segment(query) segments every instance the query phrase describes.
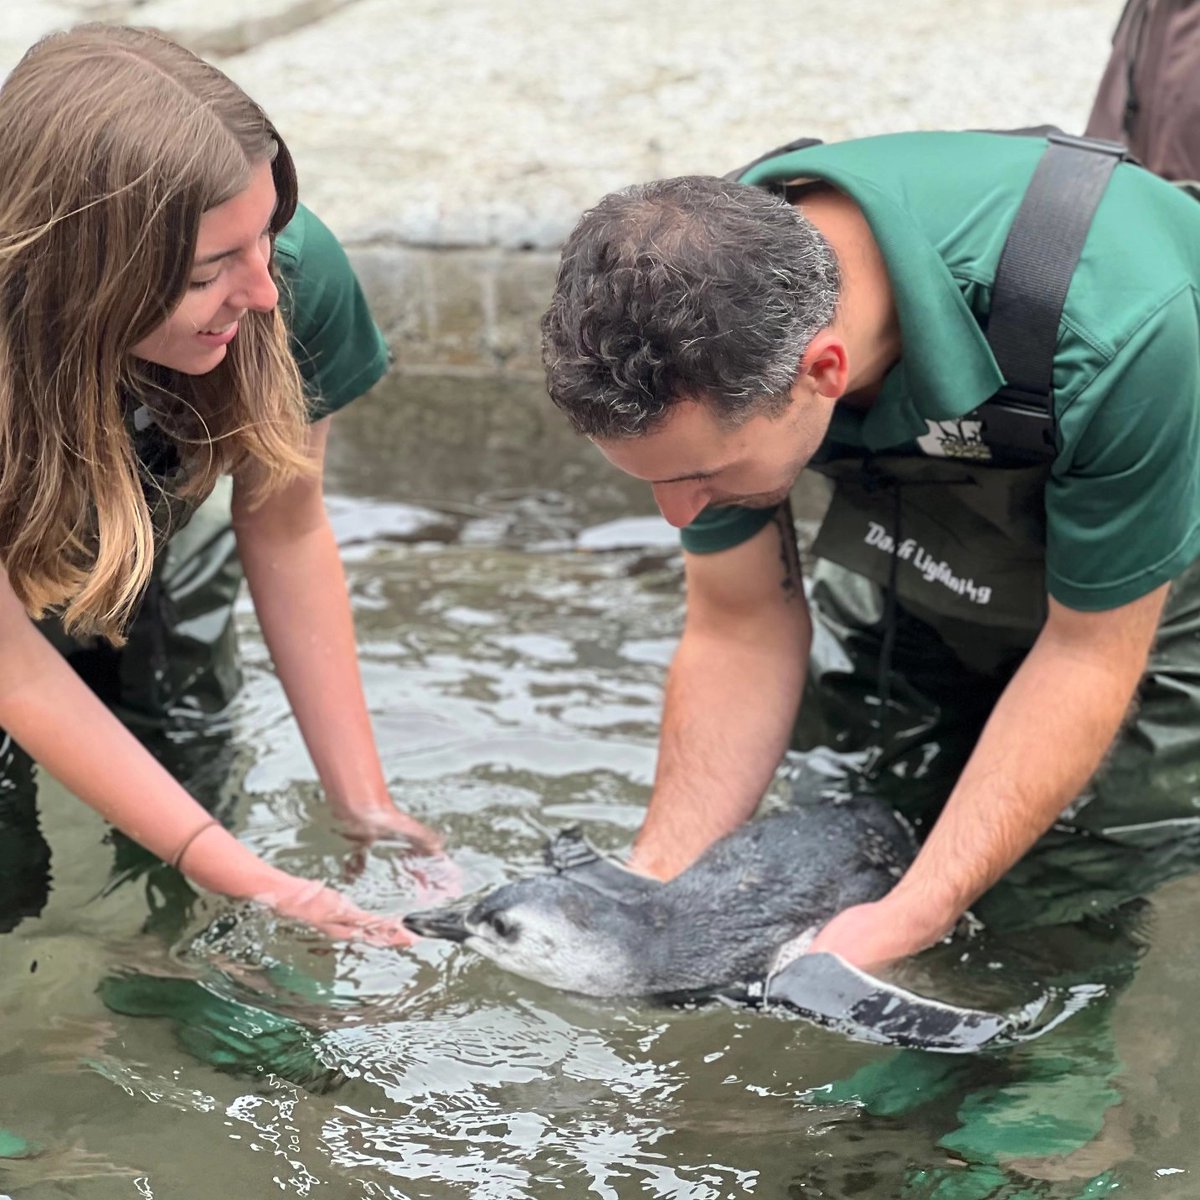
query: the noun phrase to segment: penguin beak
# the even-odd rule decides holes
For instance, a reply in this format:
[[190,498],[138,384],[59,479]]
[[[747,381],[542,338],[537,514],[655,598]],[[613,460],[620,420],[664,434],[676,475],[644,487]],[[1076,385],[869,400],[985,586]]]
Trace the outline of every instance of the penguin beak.
[[439,938],[459,942],[465,941],[470,934],[465,922],[468,909],[464,907],[444,907],[444,908],[406,914],[403,919],[405,925],[412,931],[422,936]]

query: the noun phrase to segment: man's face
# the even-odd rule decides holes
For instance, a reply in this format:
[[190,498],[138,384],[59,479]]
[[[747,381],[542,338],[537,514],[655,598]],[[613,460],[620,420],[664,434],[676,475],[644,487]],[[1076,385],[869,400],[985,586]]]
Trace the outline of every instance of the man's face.
[[798,383],[790,404],[777,416],[756,415],[734,430],[721,425],[708,406],[690,399],[677,402],[664,422],[648,434],[622,439],[593,439],[610,463],[631,476],[649,482],[663,517],[673,526],[685,527],[708,506],[741,505],[754,508],[774,508],[786,498],[798,476],[823,441],[832,416],[834,400]]

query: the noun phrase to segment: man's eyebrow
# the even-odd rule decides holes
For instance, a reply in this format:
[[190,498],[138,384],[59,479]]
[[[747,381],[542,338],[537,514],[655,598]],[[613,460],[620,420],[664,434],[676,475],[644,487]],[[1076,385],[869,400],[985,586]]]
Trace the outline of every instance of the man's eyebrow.
[[718,474],[727,468],[721,466],[665,479],[648,481],[654,485],[708,479]]

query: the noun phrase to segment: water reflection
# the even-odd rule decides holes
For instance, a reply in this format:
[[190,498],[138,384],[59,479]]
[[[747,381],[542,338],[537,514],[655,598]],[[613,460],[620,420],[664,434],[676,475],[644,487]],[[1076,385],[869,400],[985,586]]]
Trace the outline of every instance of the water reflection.
[[[1158,939],[1133,983],[1106,1007],[1015,1055],[961,1061],[860,1046],[798,1022],[716,1004],[686,1011],[631,1001],[594,1002],[538,988],[448,945],[424,943],[411,952],[330,945],[261,914],[172,891],[150,876],[161,934],[149,934],[143,883],[102,893],[112,854],[68,798],[47,793],[47,815],[58,860],[91,864],[80,876],[59,877],[49,912],[0,941],[0,1125],[37,1147],[31,1157],[0,1159],[0,1189],[66,1197],[85,1173],[90,1198],[262,1195],[373,1197],[768,1197],[971,1198],[1130,1195],[1189,1196],[1197,1159],[1186,1119],[1198,1075],[1187,1020],[1194,988],[1200,888],[1186,881],[1161,895]],[[662,671],[678,634],[682,600],[675,548],[649,526],[581,536],[607,522],[648,513],[648,496],[619,479],[536,398],[456,383],[402,388],[341,418],[329,474],[363,649],[363,670],[389,777],[404,805],[444,833],[469,892],[534,870],[546,831],[580,821],[601,849],[623,848],[638,824],[652,775]],[[379,845],[357,860],[330,820],[247,610],[242,615],[248,683],[235,711],[241,837],[282,868],[339,881],[361,905],[379,911],[421,907],[447,882],[399,846]],[[1027,951],[1055,962],[1059,948]]]

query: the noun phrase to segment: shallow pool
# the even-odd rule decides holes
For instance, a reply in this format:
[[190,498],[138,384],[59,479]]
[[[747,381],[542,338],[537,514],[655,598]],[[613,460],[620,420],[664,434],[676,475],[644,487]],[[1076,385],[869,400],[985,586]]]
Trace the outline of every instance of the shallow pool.
[[[1193,1197],[1200,1156],[1192,1131],[1200,1075],[1193,1016],[1200,991],[1200,882],[1189,878],[1157,893],[1138,925],[1148,950],[1114,997],[1018,1052],[971,1060],[878,1050],[794,1021],[717,1004],[689,1009],[565,996],[520,980],[452,946],[425,942],[411,952],[336,945],[209,897],[194,904],[174,873],[159,868],[113,886],[114,854],[100,822],[46,781],[41,805],[55,872],[49,907],[0,940],[0,1195],[86,1198],[304,1195],[338,1197],[872,1197]],[[332,455],[330,491],[359,624],[364,676],[388,773],[404,806],[442,831],[470,891],[534,870],[547,831],[580,823],[600,847],[622,848],[638,825],[652,774],[661,682],[682,614],[674,543],[653,522],[607,523],[647,514],[647,497],[622,485],[531,391],[410,379],[344,415]],[[364,907],[387,912],[418,906],[447,881],[445,873],[386,844],[359,854],[333,830],[247,608],[242,636],[247,675],[221,759],[241,838],[285,869],[338,882]],[[961,987],[964,960],[982,970],[985,945],[936,954],[925,978]],[[1018,997],[1031,980],[997,970],[996,994]]]

